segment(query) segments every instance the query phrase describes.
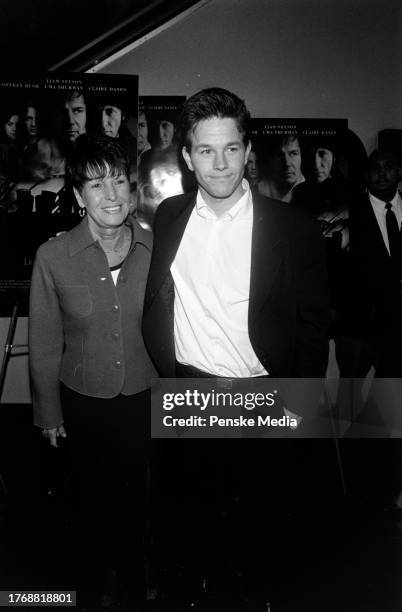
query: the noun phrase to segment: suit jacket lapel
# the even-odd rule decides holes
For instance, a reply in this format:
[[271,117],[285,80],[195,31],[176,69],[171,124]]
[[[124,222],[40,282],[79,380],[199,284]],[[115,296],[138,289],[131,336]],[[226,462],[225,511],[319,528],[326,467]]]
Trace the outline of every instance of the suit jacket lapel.
[[253,193],[253,219],[251,265],[250,286],[249,319],[251,321],[256,317],[265,302],[270,291],[284,257],[284,251],[285,245],[283,239],[283,229],[281,230],[271,208],[269,199],[265,198],[261,198],[258,194]]
[[147,297],[151,302],[170,272],[170,268],[173,262],[180,244],[182,237],[195,203],[195,194],[191,193],[184,196],[178,196],[179,200],[175,202],[168,203],[167,206],[171,206],[172,214],[170,217],[165,213],[163,226],[160,224],[155,235],[152,262],[148,282]]
[[383,257],[389,258],[389,253],[386,246],[376,217],[368,195],[367,195],[365,204],[366,206],[367,214],[368,215],[364,217],[367,219],[367,243],[373,251],[377,250],[377,252],[382,254]]

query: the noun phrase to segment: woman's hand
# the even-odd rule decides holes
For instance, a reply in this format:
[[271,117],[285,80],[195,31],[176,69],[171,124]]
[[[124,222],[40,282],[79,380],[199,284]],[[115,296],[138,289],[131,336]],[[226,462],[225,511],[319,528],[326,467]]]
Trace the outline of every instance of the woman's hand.
[[54,428],[42,428],[41,432],[43,436],[44,437],[48,439],[51,446],[56,448],[58,447],[58,443],[57,439],[58,437],[67,438],[65,429],[63,425],[58,426],[60,427]]

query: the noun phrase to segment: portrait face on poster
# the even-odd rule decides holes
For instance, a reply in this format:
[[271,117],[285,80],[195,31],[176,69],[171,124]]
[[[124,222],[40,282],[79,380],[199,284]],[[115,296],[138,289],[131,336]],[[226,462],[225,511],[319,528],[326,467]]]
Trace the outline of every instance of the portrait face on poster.
[[86,134],[97,134],[116,139],[125,150],[130,163],[130,185],[134,195],[137,182],[137,147],[136,130],[138,107],[138,76],[86,74],[82,75],[45,73],[36,77],[4,79],[0,81],[0,247],[1,253],[0,276],[0,296],[4,315],[8,315],[9,304],[19,300],[21,315],[26,309],[33,259],[38,246],[60,231],[68,230],[81,221],[82,212],[71,188],[65,181],[66,163],[78,139]]
[[185,96],[141,96],[139,102],[137,142],[138,146],[138,219],[146,227],[152,227],[154,214],[160,203],[166,198],[183,193],[186,189],[186,169],[181,155],[178,128],[178,123],[182,105],[185,100]]

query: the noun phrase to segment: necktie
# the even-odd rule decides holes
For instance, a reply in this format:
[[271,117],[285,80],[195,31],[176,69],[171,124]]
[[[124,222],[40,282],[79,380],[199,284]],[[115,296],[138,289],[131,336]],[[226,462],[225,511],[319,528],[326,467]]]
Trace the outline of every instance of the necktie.
[[392,203],[387,203],[385,207],[386,209],[386,223],[388,238],[389,246],[391,257],[397,267],[398,271],[400,267],[401,249],[401,245],[400,241],[401,239],[398,224],[395,213],[392,210]]
[[389,201],[384,207],[388,210],[385,214],[385,221],[387,225],[387,229],[389,249],[392,259],[399,260],[400,248],[400,240],[398,222],[396,219],[395,213],[392,209],[392,205]]

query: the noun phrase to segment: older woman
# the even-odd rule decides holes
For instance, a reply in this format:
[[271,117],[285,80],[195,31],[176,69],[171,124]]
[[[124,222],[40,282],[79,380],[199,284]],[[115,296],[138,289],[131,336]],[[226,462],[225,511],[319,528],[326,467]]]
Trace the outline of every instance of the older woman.
[[32,276],[29,329],[30,359],[35,423],[53,446],[57,446],[59,437],[67,437],[73,460],[74,472],[78,486],[82,522],[80,558],[89,558],[104,571],[104,584],[115,582],[116,570],[134,576],[141,575],[141,548],[144,520],[146,466],[145,452],[148,429],[150,380],[156,374],[143,342],[141,331],[143,300],[151,252],[151,235],[138,224],[130,214],[132,205],[128,175],[129,165],[125,152],[114,138],[82,135],[78,138],[67,167],[67,179],[71,182],[78,204],[86,214],[80,224],[70,231],[42,245],[37,253]]

